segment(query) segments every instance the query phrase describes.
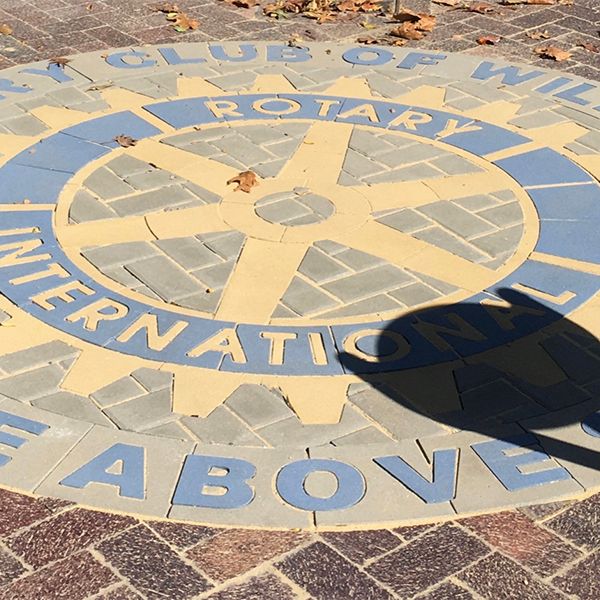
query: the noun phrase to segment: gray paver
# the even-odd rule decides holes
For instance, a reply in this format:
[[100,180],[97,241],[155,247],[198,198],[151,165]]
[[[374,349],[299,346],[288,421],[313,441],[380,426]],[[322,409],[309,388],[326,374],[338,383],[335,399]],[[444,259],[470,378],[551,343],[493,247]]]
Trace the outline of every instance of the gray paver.
[[153,291],[166,301],[170,302],[178,299],[201,291],[201,287],[197,281],[175,263],[162,256],[157,256],[148,258],[126,265],[126,269],[138,278]]
[[15,400],[28,401],[48,395],[56,391],[65,374],[62,368],[54,363],[50,365],[7,377],[0,380],[0,393]]
[[252,432],[250,428],[223,406],[218,406],[207,418],[191,417],[182,417],[181,422],[187,428],[203,443],[224,444],[230,444],[250,446],[265,446],[264,442]]
[[448,202],[442,201],[422,206],[420,211],[455,233],[467,239],[484,234],[493,230],[494,228],[480,218],[457,206]]
[[123,377],[94,392],[91,396],[99,405],[105,407],[138,397],[145,393],[144,388],[130,377]]
[[411,277],[403,271],[390,265],[383,265],[362,273],[355,274],[323,285],[323,287],[342,300],[346,302],[357,300],[374,295],[378,292],[386,291],[399,286],[411,280]]
[[131,376],[136,380],[147,390],[151,392],[171,387],[173,376],[171,372],[147,368],[141,368],[132,372]]
[[344,409],[339,423],[330,425],[303,425],[295,415],[258,429],[257,433],[264,439],[273,446],[302,447],[325,444],[344,435],[363,428],[369,424],[367,420],[351,406],[347,405]]
[[243,384],[234,393],[227,398],[225,405],[253,428],[264,426],[289,417],[292,413],[281,396],[263,386],[247,384]]
[[58,340],[13,353],[6,354],[0,358],[0,369],[7,373],[16,373],[24,370],[31,369],[44,364],[52,362],[59,362],[63,360],[77,356],[79,354],[79,350],[61,341]]
[[324,253],[311,246],[308,250],[298,270],[301,273],[317,283],[322,283],[339,276],[349,273],[349,270],[339,263],[333,260]]
[[324,310],[335,305],[336,301],[309,284],[295,276],[290,285],[282,298],[282,302],[299,315],[309,314]]
[[115,200],[110,204],[111,208],[115,210],[119,216],[142,215],[162,209],[183,204],[196,205],[202,204],[197,198],[186,189],[178,185],[171,185],[160,189],[141,193],[124,198]]
[[121,429],[133,431],[140,431],[163,423],[168,420],[173,419],[171,389],[162,389],[121,403],[105,409],[105,414]]
[[89,398],[70,393],[70,392],[61,391],[32,401],[32,405],[45,410],[75,419],[108,427],[114,427],[114,425]]
[[357,406],[372,419],[379,423],[397,440],[409,439],[434,435],[439,435],[446,432],[443,426],[430,419],[407,408],[407,403],[405,399],[396,401],[392,398],[399,396],[387,388],[385,391],[372,387],[349,396],[350,401]]

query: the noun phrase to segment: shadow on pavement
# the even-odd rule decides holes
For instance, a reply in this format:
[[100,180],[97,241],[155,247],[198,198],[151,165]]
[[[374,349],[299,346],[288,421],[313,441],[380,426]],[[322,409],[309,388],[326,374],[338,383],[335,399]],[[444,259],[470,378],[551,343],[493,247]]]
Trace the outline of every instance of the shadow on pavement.
[[[430,307],[412,312],[386,324],[379,334],[356,343],[357,353],[340,353],[340,360],[346,368],[410,411],[457,430],[470,431],[496,438],[500,429],[508,424],[518,424],[526,434],[530,425],[536,430],[533,434],[546,453],[564,460],[600,471],[600,456],[598,452],[539,432],[538,427],[547,432],[577,423],[590,436],[600,437],[600,390],[600,341],[587,331],[548,306],[512,289],[502,289],[496,292],[501,301],[495,306],[467,303]],[[458,400],[451,409],[425,401],[419,404],[403,393],[403,376],[408,369],[452,362],[453,389],[448,385],[448,394]],[[431,370],[424,369],[421,382],[417,371],[417,385],[421,384],[425,390],[433,384]],[[523,371],[536,374],[534,383],[522,377]],[[529,352],[533,342],[537,348]]]

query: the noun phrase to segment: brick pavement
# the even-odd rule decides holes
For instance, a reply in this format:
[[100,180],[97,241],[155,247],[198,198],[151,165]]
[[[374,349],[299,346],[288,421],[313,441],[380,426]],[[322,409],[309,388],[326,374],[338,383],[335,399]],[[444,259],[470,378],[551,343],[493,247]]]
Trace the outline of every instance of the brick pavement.
[[[232,600],[311,598],[327,600],[404,598],[453,599],[471,598],[510,599],[599,598],[600,591],[600,494],[579,502],[535,506],[435,525],[420,525],[389,530],[321,533],[226,529],[150,521],[89,511],[62,501],[30,497],[3,490],[0,494],[0,598],[104,598],[112,600],[135,598],[191,598]],[[61,55],[125,45],[219,39],[286,39],[295,34],[320,40],[352,40],[366,34],[376,37],[389,26],[366,31],[358,24],[364,17],[340,23],[319,26],[299,16],[280,21],[269,20],[253,9],[241,9],[213,0],[179,2],[179,6],[201,22],[198,32],[176,34],[161,15],[148,9],[153,3],[140,0],[1,0],[0,23],[10,24],[14,35],[0,37],[0,67]],[[437,13],[439,26],[423,41],[410,43],[416,47],[503,56],[600,80],[600,55],[576,47],[583,41],[597,43],[600,9],[596,0],[575,0],[575,6],[518,7],[487,15],[454,11],[419,0],[404,0],[405,7]],[[535,30],[549,30],[552,43],[574,51],[573,59],[562,64],[536,58],[531,49],[539,44],[526,35]],[[474,41],[480,34],[500,34],[505,38],[495,47],[478,47]]]
[[136,519],[131,517],[86,510],[65,502],[42,497],[34,498],[2,490],[0,496],[3,509],[0,515],[0,598],[15,599],[51,598],[124,600],[138,598],[202,599],[211,600],[348,600],[383,600],[388,598],[524,600],[596,599],[600,593],[600,580],[594,576],[600,564],[599,494],[577,503],[563,502],[467,518],[452,522],[367,531],[311,533],[313,532],[228,529]]

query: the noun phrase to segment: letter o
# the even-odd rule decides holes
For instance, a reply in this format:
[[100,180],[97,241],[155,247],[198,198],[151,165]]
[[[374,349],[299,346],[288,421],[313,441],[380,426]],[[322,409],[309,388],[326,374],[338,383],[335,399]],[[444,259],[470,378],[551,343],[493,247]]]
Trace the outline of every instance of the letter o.
[[[351,465],[339,461],[328,459],[306,459],[293,462],[284,466],[279,472],[276,479],[276,489],[283,500],[296,508],[309,511],[325,511],[338,510],[350,507],[359,502],[365,494],[366,488],[364,479],[360,471]],[[310,473],[325,471],[333,474],[337,480],[337,489],[331,496],[326,498],[316,497],[308,493],[305,487],[305,482]]]
[[[394,57],[393,53],[382,48],[365,48],[357,47],[346,51],[342,56],[343,60],[352,64],[372,66],[373,65],[381,65],[391,61]],[[364,55],[375,55],[370,58],[363,58]]]
[[[366,362],[378,363],[379,362],[389,362],[401,359],[409,353],[411,348],[410,345],[404,336],[396,332],[386,330],[372,329],[366,329],[353,332],[346,337],[343,343],[344,350],[349,354],[358,358]],[[384,338],[389,341],[395,346],[394,350],[386,354],[378,355],[367,351],[359,346],[361,339],[372,337]]]
[[[298,112],[301,108],[301,104],[294,100],[286,98],[275,98],[269,97],[256,100],[251,107],[258,112],[271,115],[286,115]],[[269,108],[264,105],[271,103],[279,105],[281,104],[286,105],[284,108]]]

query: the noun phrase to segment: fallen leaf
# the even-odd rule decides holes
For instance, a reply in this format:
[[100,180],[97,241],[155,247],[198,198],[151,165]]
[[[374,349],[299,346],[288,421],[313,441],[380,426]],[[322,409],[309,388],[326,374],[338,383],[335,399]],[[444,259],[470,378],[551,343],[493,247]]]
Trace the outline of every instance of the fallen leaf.
[[367,20],[366,20],[359,23],[361,27],[362,27],[367,30],[373,29],[377,27],[378,26],[372,23]]
[[137,140],[129,136],[122,134],[121,135],[117,135],[114,139],[115,143],[116,142],[122,147],[126,148],[134,146],[137,144]]
[[260,4],[260,0],[233,0],[228,3],[241,8],[251,8]]
[[501,0],[500,4],[505,5],[553,5],[557,4],[557,0]]
[[551,59],[560,62],[567,60],[573,55],[569,52],[554,46],[547,46],[545,47],[541,47],[534,49],[535,54],[543,58]]
[[71,61],[70,59],[63,57],[53,57],[49,59],[49,64],[52,65],[56,65],[62,68]]
[[287,42],[287,46],[294,48],[303,48],[302,42],[304,42],[304,40],[301,36],[296,34],[297,35],[292,35],[290,39]]
[[379,45],[402,46],[407,43],[407,39],[385,37],[379,38],[369,36],[356,39],[358,43],[366,45]]
[[11,27],[9,25],[5,24],[0,24],[0,35],[11,35],[13,31]]
[[178,32],[185,32],[191,30],[196,30],[199,25],[198,21],[190,18],[186,13],[180,12],[175,12],[173,13],[168,13],[166,16],[167,20],[173,22],[173,28]]
[[431,1],[435,4],[454,7],[458,5],[460,0],[433,0]]
[[600,52],[600,46],[594,44],[590,42],[580,42],[577,47],[581,47],[588,51],[595,53],[596,53]]
[[238,184],[234,191],[242,191],[248,193],[250,192],[252,188],[259,185],[256,174],[251,171],[245,171],[238,174],[238,175],[232,178],[227,181],[227,185],[234,183]]
[[152,9],[156,12],[170,13],[174,13],[181,12],[179,8],[176,4],[170,3],[165,2],[165,3],[158,4],[153,6]]
[[502,39],[501,36],[493,35],[484,35],[482,36],[481,36],[476,40],[479,45],[494,45],[496,44]]
[[417,29],[414,23],[407,21],[396,28],[390,31],[390,35],[408,40],[420,40],[424,38],[425,34]]
[[493,12],[496,10],[496,6],[485,2],[475,2],[468,6],[464,8],[470,12],[473,12],[481,14],[485,14]]
[[547,30],[541,31],[537,30],[539,31],[527,32],[525,35],[531,39],[536,40],[548,39],[551,37],[549,32]]

